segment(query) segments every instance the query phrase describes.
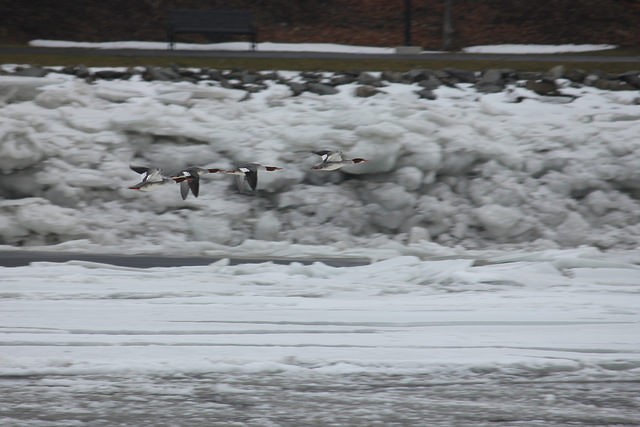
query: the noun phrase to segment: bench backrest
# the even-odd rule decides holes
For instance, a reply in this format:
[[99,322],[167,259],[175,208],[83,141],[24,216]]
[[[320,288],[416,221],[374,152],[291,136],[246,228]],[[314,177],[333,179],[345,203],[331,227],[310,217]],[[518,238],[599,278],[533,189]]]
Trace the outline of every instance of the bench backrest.
[[169,12],[169,24],[170,28],[180,28],[184,29],[189,28],[230,28],[248,30],[253,30],[253,15],[251,11],[239,10],[174,10]]

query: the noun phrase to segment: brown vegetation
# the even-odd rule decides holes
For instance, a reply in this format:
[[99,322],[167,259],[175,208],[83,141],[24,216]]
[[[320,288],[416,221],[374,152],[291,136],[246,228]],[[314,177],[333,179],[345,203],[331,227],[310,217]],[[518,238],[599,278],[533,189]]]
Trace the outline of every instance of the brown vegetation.
[[[0,43],[22,43],[34,39],[49,39],[82,41],[165,40],[165,19],[167,11],[174,8],[240,8],[254,10],[260,41],[337,43],[378,46],[394,46],[403,44],[403,24],[404,0],[111,0],[32,0],[26,1],[0,0]],[[520,0],[454,0],[455,45],[460,46],[503,43],[533,43],[548,44],[571,43],[606,43],[624,46],[639,46],[640,39],[640,2],[633,0],[552,0],[542,1]],[[413,0],[413,44],[428,49],[439,49],[442,45],[442,21],[444,0]]]

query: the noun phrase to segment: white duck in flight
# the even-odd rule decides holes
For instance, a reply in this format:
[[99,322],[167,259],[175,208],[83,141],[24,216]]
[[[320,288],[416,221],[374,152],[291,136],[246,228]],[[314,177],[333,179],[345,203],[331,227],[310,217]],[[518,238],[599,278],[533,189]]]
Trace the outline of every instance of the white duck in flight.
[[337,170],[347,165],[358,164],[363,163],[368,161],[362,158],[345,159],[340,151],[323,150],[311,151],[322,158],[321,162],[313,166],[312,169],[317,170],[328,171],[332,171]]

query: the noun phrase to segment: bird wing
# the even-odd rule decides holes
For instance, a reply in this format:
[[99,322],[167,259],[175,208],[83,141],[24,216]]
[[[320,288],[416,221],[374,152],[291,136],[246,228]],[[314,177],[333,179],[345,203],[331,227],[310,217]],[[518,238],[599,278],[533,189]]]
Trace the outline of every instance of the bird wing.
[[189,181],[185,181],[187,180],[180,182],[180,191],[182,199],[185,200],[187,197],[189,193]]
[[139,174],[149,173],[149,169],[148,167],[140,166],[136,166],[130,165],[130,169],[134,171]]
[[188,186],[195,197],[198,197],[199,191],[199,177],[198,175],[194,175],[192,180],[188,181]]
[[341,152],[337,151],[335,152],[329,152],[326,157],[325,159],[323,156],[323,161],[328,162],[339,162],[343,160],[343,157]]
[[154,169],[152,170],[148,170],[147,174],[144,178],[143,181],[155,182],[158,181],[163,181],[164,177],[162,174],[160,169]]
[[257,170],[253,169],[245,168],[240,168],[245,170],[243,170],[243,171],[245,175],[245,179],[249,185],[252,190],[255,190],[257,186],[258,177]]

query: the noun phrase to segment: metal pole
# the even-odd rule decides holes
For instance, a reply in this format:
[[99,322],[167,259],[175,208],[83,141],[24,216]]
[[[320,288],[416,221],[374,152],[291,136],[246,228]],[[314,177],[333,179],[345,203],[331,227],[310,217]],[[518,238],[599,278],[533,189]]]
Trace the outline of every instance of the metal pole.
[[411,14],[412,8],[411,0],[405,0],[404,3],[404,42],[405,46],[411,46],[412,44],[411,24],[412,18]]

